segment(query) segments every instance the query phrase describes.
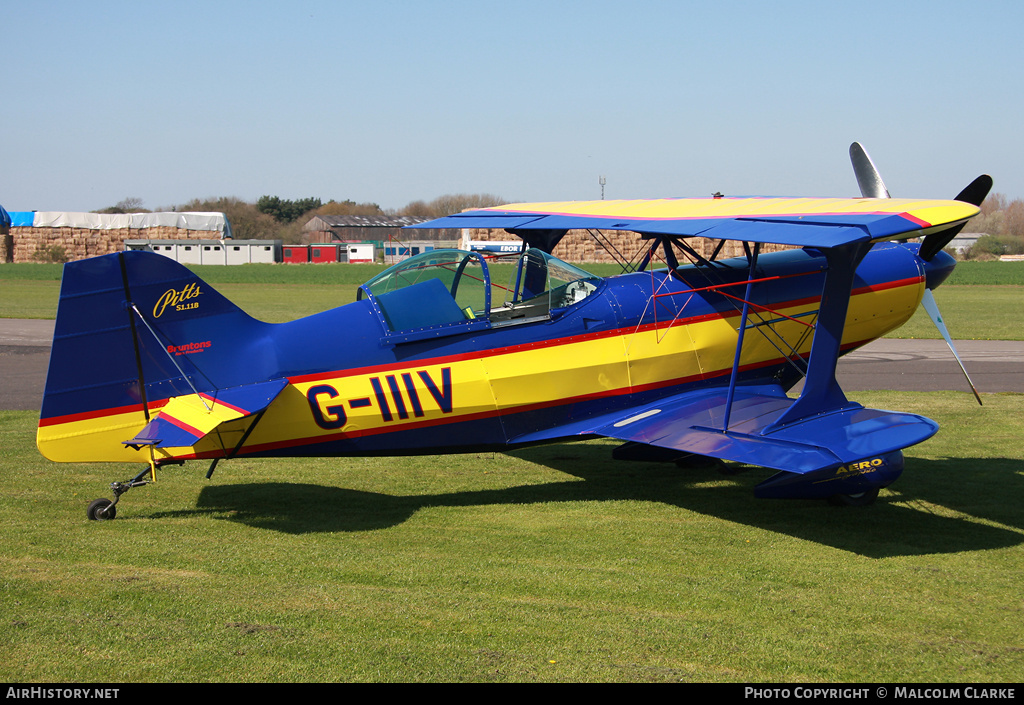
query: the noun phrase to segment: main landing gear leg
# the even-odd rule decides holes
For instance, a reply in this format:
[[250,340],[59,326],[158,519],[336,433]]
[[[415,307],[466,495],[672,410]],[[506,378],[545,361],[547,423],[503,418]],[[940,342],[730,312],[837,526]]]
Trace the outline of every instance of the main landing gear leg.
[[834,506],[842,506],[861,507],[870,505],[876,500],[879,493],[879,488],[874,488],[864,492],[855,494],[835,495],[828,498],[828,502]]

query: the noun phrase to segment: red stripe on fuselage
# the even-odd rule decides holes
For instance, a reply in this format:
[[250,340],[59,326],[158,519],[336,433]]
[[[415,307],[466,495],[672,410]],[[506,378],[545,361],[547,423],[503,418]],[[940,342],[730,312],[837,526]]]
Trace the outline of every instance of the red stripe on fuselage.
[[[596,399],[622,396],[686,384],[690,382],[718,378],[728,378],[731,374],[731,367],[714,372],[692,375],[634,387],[611,390],[537,403],[518,406],[513,409],[492,410],[454,417],[446,417],[415,422],[406,422],[401,427],[389,426],[293,439],[244,447],[237,455],[242,456],[295,447],[332,442],[343,439],[359,438],[392,433],[418,430],[423,428],[481,420],[509,414],[523,413],[562,406],[568,406]],[[783,364],[787,358],[781,357],[774,359],[740,366],[738,371],[743,372]],[[174,456],[181,459],[208,459],[223,456],[223,451],[210,451],[205,453]],[[846,351],[862,346],[874,339],[868,339],[843,345],[842,350]],[[800,355],[801,359],[806,360],[808,355]]]
[[[742,312],[735,310],[726,312],[717,312],[644,324],[634,327],[616,328],[611,330],[513,345],[485,350],[462,353],[435,358],[415,359],[416,364],[425,366],[440,365],[472,359],[480,359],[529,350],[560,346],[612,337],[622,336],[719,319],[738,318]],[[391,363],[293,376],[288,378],[290,383],[299,384],[359,375],[385,373],[392,370],[408,368],[411,360]],[[851,296],[919,284],[924,279],[920,276],[859,287],[851,292]],[[820,295],[771,304],[773,309],[783,309],[819,302]]]
[[[43,427],[99,418],[103,417],[144,411],[145,407],[141,404],[118,407],[108,408],[59,416],[40,418],[38,426]],[[167,404],[171,400],[163,399],[148,405],[150,413],[157,411]]]
[[[718,312],[592,333],[507,346],[488,350],[473,351],[440,357],[415,360],[415,364],[423,366],[442,365],[460,361],[498,356],[522,351],[554,347],[611,337],[623,336],[682,325],[688,325],[716,319],[728,319],[740,316],[740,311],[729,311],[724,313]],[[361,375],[385,373],[392,370],[408,369],[411,360],[288,377],[290,384],[298,384]],[[40,419],[40,427],[142,411],[143,404],[84,412]],[[853,290],[851,296],[919,284],[924,278],[919,276],[863,286]],[[820,301],[820,295],[773,304],[774,309],[790,308]],[[641,389],[652,389],[682,383],[678,379],[647,386]],[[149,404],[149,409],[152,414],[167,404],[169,398]],[[780,363],[786,358],[777,358],[744,369]],[[247,416],[247,411],[221,401],[216,402]],[[713,377],[723,373],[720,371],[693,377]],[[865,344],[868,340],[843,347],[847,349]],[[541,408],[561,403],[557,402],[530,408]],[[594,396],[607,396],[615,393],[602,393]],[[417,424],[407,424],[411,428]],[[689,378],[679,378],[684,381]]]

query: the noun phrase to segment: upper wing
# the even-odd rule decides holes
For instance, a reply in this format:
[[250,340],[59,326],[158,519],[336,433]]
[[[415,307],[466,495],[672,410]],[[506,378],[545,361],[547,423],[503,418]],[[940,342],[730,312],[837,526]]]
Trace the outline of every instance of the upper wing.
[[826,248],[851,244],[917,237],[958,226],[980,211],[976,205],[953,200],[792,198],[722,198],[704,199],[672,199],[531,203],[507,205],[459,213],[410,227],[419,228],[481,228],[504,229],[529,241],[533,233],[585,229],[624,230],[654,235],[697,236],[720,239]]

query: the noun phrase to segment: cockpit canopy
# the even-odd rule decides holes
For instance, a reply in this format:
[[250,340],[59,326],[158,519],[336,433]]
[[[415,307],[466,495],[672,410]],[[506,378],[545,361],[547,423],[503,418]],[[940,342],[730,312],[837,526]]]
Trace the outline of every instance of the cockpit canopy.
[[441,249],[426,252],[397,264],[370,280],[359,289],[358,299],[367,294],[389,333],[385,337],[386,342],[405,342],[461,333],[481,329],[555,319],[593,294],[602,283],[602,279],[539,250],[526,250],[515,262],[489,261],[482,254],[451,249]]

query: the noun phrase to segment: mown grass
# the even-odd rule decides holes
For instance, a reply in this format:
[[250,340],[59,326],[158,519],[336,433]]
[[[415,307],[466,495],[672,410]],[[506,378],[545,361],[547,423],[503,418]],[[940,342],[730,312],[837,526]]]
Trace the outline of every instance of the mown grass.
[[955,286],[992,286],[997,285],[1024,286],[1024,266],[1019,262],[981,261],[959,262],[946,283]]
[[0,555],[0,677],[9,682],[509,681],[1016,682],[1024,672],[1019,577],[1024,569],[1024,450],[1024,395],[986,395],[983,409],[964,393],[878,393],[858,394],[862,403],[930,414],[944,425],[938,436],[908,451],[906,474],[869,509],[837,509],[822,502],[755,500],[751,488],[769,473],[755,469],[733,475],[661,465],[610,461],[611,442],[560,444],[505,454],[308,460],[238,460],[222,463],[210,482],[198,464],[161,471],[158,483],[125,494],[115,522],[87,522],[85,504],[134,470],[101,465],[51,464],[33,448],[34,413],[0,411],[0,503],[4,547]]
[[[188,265],[189,268],[211,284],[271,282],[281,284],[346,284],[359,285],[384,269],[383,265],[370,264],[338,265],[293,265],[251,264],[242,266]],[[967,261],[958,263],[946,284],[956,286],[1024,286],[1024,265],[997,261]],[[29,263],[10,264],[0,263],[0,281],[16,280],[60,281],[63,264]],[[613,264],[589,263],[580,266],[600,276],[610,276],[621,273],[621,267]]]
[[[935,290],[934,295],[947,328],[954,339],[1002,340],[1024,340],[1024,286],[955,286],[947,283]],[[910,320],[898,329],[886,336],[890,338],[917,338],[932,339],[942,337],[923,307],[919,307]]]
[[[357,287],[384,269],[382,265],[255,265],[238,266],[190,266],[200,277],[252,315],[267,322],[281,322],[319,312],[355,300]],[[54,319],[59,295],[62,264],[19,264],[0,264],[0,318]]]
[[[309,315],[355,300],[357,287],[384,269],[383,265],[252,265],[228,267],[207,265],[190,267],[203,279],[256,318],[270,322],[282,322]],[[1024,266],[1015,268],[1013,263],[989,262],[965,262],[958,265],[950,280],[936,290],[935,295],[947,325],[955,339],[1024,340]],[[53,264],[0,265],[0,317],[54,319],[59,293],[60,265]],[[907,338],[939,338],[939,334],[923,309],[919,309],[911,321],[886,337]],[[584,265],[591,271],[604,277],[618,273],[616,265]]]

